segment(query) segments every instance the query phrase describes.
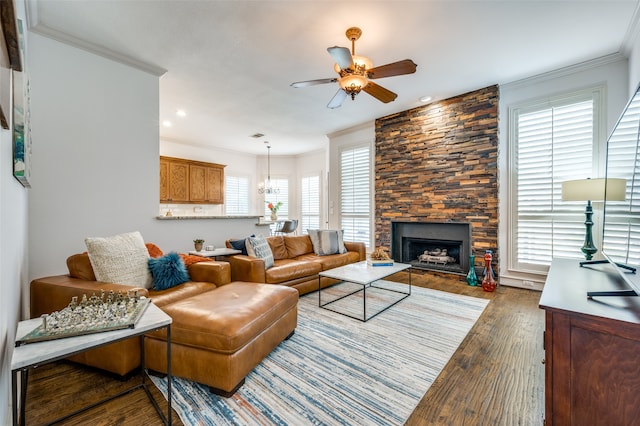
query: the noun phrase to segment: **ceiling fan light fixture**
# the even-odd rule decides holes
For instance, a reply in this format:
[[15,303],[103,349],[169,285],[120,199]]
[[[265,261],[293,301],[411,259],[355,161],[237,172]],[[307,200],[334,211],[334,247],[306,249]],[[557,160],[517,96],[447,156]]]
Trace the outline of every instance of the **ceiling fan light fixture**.
[[363,72],[364,71],[368,70],[373,68],[373,62],[367,57],[358,55],[354,55],[352,56],[355,67],[358,69],[364,68]]
[[368,81],[366,77],[356,74],[348,74],[338,80],[341,88],[354,99],[357,94],[364,88],[368,85]]

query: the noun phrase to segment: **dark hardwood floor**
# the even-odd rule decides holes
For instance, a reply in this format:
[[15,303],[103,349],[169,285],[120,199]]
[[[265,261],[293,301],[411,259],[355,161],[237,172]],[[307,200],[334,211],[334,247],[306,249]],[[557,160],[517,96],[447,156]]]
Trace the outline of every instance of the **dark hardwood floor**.
[[[412,284],[445,291],[490,299],[490,303],[445,368],[417,406],[405,425],[542,425],[544,414],[544,366],[541,362],[544,356],[542,344],[544,324],[544,312],[538,308],[540,292],[501,286],[493,293],[487,293],[476,287],[470,287],[464,282],[414,273]],[[131,386],[139,381],[139,376],[123,382],[91,369],[65,362],[60,362],[37,368],[30,373],[26,409],[27,424],[42,424],[80,407]],[[160,419],[142,389],[63,422],[64,425],[160,425]],[[151,390],[161,406],[166,411],[166,401],[151,383]],[[392,278],[406,283],[406,274],[401,273]],[[173,425],[182,425],[174,411]]]

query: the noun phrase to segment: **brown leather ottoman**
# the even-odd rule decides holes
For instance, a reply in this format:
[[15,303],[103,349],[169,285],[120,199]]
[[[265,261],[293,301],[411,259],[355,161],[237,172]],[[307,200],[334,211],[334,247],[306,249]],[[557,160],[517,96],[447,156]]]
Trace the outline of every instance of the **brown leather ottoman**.
[[[171,340],[172,374],[207,385],[216,393],[225,396],[231,396],[244,382],[245,376],[267,356],[272,350],[293,333],[297,325],[297,313],[298,291],[293,288],[277,285],[237,282],[233,282],[210,291],[161,307],[172,319]],[[148,369],[166,374],[166,330],[145,334],[145,362]]]

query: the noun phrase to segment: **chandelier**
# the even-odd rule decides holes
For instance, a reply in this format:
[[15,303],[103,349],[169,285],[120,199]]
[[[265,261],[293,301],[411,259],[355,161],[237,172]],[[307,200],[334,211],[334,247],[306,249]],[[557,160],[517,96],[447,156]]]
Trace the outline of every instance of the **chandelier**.
[[267,145],[268,155],[268,174],[267,178],[264,182],[260,182],[258,186],[258,190],[259,194],[280,194],[280,189],[272,186],[270,178],[270,150],[271,146]]

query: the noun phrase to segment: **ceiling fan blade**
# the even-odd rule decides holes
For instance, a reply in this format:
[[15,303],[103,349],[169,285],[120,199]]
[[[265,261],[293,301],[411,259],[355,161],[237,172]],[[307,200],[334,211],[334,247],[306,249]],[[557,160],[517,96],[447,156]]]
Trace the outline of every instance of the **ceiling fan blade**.
[[367,70],[368,78],[373,79],[408,74],[415,73],[417,65],[410,59],[400,61],[380,66]]
[[297,88],[301,88],[306,87],[317,85],[338,82],[337,78],[328,78],[324,79],[320,79],[304,81],[297,82],[291,83],[291,87]]
[[327,107],[331,109],[335,109],[340,107],[348,95],[344,90],[340,89],[339,89],[331,100],[328,104]]
[[369,81],[367,85],[362,90],[384,103],[388,103],[395,100],[397,96],[397,94],[374,83]]
[[348,48],[335,46],[327,48],[328,52],[341,69],[353,68],[353,59],[351,53]]

